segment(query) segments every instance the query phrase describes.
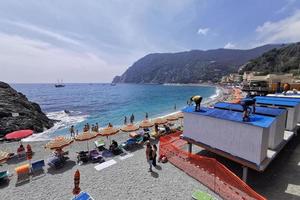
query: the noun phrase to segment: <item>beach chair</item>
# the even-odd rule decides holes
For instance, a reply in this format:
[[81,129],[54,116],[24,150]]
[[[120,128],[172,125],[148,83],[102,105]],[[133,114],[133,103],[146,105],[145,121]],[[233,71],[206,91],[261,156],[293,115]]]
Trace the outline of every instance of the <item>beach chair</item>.
[[23,151],[21,151],[17,152],[18,158],[20,160],[27,158],[26,157],[26,153],[24,149]]
[[48,158],[47,164],[51,167],[57,169],[61,168],[65,165],[66,161],[69,158],[67,157],[62,157],[64,156],[59,157],[55,156],[52,156]]
[[101,140],[98,140],[94,142],[97,149],[98,148],[99,150],[103,150],[105,146],[106,145],[104,140],[103,139],[99,139]]
[[17,180],[16,185],[20,184],[24,182],[28,182],[30,179],[30,166],[29,164],[25,164],[23,165],[22,165],[16,168],[15,169],[17,176]]
[[205,192],[198,190],[194,192],[193,191],[192,197],[193,199],[198,200],[213,200],[214,198],[209,194]]
[[45,174],[44,171],[45,164],[44,160],[40,160],[32,162],[31,172],[32,176],[35,176],[33,177],[40,175]]
[[8,182],[9,180],[9,172],[7,171],[1,171],[0,174],[0,183]]
[[86,192],[82,192],[77,195],[77,196],[72,199],[73,200],[95,200],[90,196],[91,195]]

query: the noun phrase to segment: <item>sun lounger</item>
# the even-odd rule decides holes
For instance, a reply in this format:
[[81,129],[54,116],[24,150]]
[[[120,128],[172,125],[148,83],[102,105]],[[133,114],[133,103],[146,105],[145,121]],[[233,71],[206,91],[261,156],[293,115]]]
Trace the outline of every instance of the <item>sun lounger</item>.
[[48,160],[47,163],[49,166],[57,169],[63,167],[65,163],[68,158],[69,157],[62,157],[64,156],[59,157],[55,156],[51,156]]
[[99,162],[103,161],[103,158],[101,154],[96,150],[91,150],[89,153],[90,160],[93,162]]
[[17,180],[16,185],[21,183],[29,181],[30,177],[29,178],[30,168],[29,164],[25,164],[23,165],[22,165],[16,168],[15,169],[17,176]]
[[105,146],[105,141],[102,139],[99,140],[94,142],[97,149],[98,148],[100,150],[104,148]]
[[192,197],[193,199],[198,200],[213,200],[214,198],[209,194],[205,192],[198,190],[194,192],[193,191]]
[[73,200],[95,200],[86,192],[81,192],[81,193],[72,199]]
[[9,181],[9,172],[7,171],[1,171],[0,174],[0,183],[7,182]]
[[46,165],[45,164],[44,160],[40,160],[32,162],[31,172],[33,176],[37,176],[41,174],[44,174],[44,168],[42,168]]

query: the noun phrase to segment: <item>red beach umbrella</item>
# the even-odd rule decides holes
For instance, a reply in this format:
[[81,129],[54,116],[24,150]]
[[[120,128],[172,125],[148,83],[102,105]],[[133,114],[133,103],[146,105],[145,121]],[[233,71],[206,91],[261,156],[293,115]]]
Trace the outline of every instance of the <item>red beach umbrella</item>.
[[78,169],[77,169],[74,175],[74,184],[73,193],[74,195],[78,195],[79,194],[81,190],[79,186],[80,182],[80,173]]
[[18,130],[20,131],[15,131],[7,134],[5,135],[5,139],[10,140],[16,139],[15,140],[24,138],[29,136],[33,134],[33,131],[31,130]]

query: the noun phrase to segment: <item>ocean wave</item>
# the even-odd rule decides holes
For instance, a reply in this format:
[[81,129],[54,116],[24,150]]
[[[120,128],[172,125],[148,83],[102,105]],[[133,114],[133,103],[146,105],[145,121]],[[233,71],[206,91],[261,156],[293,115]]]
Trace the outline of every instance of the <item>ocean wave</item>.
[[58,130],[66,128],[72,126],[70,125],[75,125],[78,123],[85,121],[88,116],[89,115],[83,115],[81,112],[77,111],[70,111],[70,113],[68,114],[63,111],[59,111],[55,112],[51,112],[47,113],[47,116],[51,119],[58,120],[60,121],[56,122],[52,128],[48,129],[41,133],[35,134],[22,140],[22,141],[26,142],[35,141],[43,141],[50,140],[51,138],[51,134]]

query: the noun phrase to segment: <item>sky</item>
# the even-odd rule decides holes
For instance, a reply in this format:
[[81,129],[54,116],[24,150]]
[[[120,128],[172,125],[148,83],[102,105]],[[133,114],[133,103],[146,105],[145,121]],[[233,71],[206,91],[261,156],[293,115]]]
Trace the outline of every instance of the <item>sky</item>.
[[247,49],[270,43],[287,43],[300,41],[300,0],[161,0],[37,0],[10,0],[8,1],[0,1],[0,81],[12,83],[54,83],[61,79],[65,82],[78,83],[111,82],[115,75],[120,75],[137,60],[150,53],[156,53],[186,51],[193,49],[199,49],[203,50],[221,48],[230,48]]

